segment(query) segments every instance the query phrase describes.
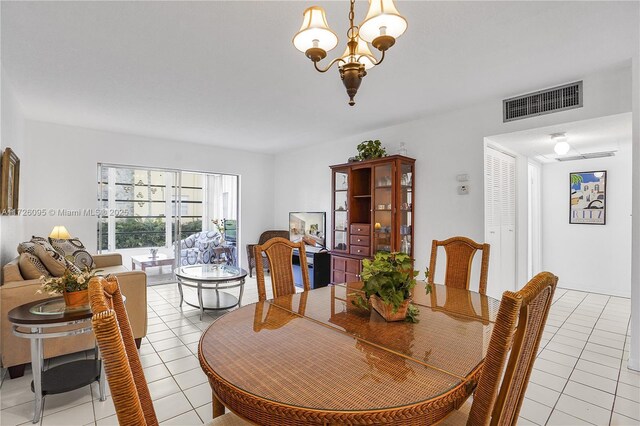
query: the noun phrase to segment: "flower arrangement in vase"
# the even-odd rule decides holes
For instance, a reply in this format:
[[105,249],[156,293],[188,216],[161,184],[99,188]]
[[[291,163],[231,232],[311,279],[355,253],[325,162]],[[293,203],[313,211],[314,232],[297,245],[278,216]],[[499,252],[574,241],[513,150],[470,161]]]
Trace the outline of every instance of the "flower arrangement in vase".
[[371,307],[388,321],[400,321],[417,322],[418,308],[411,304],[412,291],[416,284],[416,277],[419,272],[413,270],[413,260],[408,254],[396,252],[377,252],[373,259],[364,259],[361,276],[364,284],[362,289],[364,296],[359,293],[353,301],[355,305],[365,309]]
[[68,308],[75,308],[80,306],[89,305],[88,283],[90,279],[96,275],[101,270],[90,270],[88,268],[78,274],[68,269],[66,269],[62,276],[45,278],[43,275],[40,279],[43,283],[41,287],[37,292],[39,293],[46,292],[52,295],[62,294]]

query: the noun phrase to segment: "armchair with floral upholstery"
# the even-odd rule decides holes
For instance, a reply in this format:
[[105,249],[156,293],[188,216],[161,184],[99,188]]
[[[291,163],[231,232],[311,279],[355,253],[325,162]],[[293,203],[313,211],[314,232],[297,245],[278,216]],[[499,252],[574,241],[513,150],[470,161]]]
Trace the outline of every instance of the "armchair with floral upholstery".
[[189,235],[188,237],[180,241],[180,260],[181,266],[185,266],[199,264],[203,264],[226,263],[232,265],[236,264],[236,247],[224,244],[222,240],[222,235],[218,230],[213,231],[204,231]]
[[[279,237],[287,239],[289,238],[289,231],[283,230],[269,230],[262,233],[257,244],[261,245],[265,243],[272,238]],[[254,248],[256,244],[247,244],[247,256],[249,272],[250,277],[252,277],[252,272],[253,268],[256,268],[256,261],[255,257]],[[269,265],[266,256],[263,256],[262,261],[262,267],[265,269],[269,269]]]

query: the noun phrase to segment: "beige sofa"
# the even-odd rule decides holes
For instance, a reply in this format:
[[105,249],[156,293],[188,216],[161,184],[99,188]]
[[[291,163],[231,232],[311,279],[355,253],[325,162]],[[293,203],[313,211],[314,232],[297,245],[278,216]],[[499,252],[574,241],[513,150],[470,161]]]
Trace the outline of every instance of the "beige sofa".
[[[3,283],[0,288],[1,335],[0,350],[2,366],[9,369],[11,378],[22,376],[25,365],[30,362],[30,345],[28,339],[20,338],[13,335],[7,314],[13,308],[28,302],[51,297],[48,293],[36,294],[42,283],[38,280],[24,280],[21,274],[17,258],[3,267]],[[120,254],[93,255],[96,268],[102,270],[101,275],[112,274],[117,277],[123,293],[126,297],[126,308],[138,347],[147,330],[147,294],[146,290],[147,280],[146,274],[141,271],[130,271],[122,265],[122,258]],[[44,348],[45,358],[91,349],[95,346],[95,340],[92,332],[74,336],[48,339],[44,340]]]

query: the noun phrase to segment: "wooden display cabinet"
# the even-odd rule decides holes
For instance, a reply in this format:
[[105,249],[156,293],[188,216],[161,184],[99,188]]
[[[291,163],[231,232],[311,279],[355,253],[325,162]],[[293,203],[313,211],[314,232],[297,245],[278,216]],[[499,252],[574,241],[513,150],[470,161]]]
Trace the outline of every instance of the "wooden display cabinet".
[[332,166],[332,216],[331,283],[338,283],[360,281],[361,265],[362,259],[371,257],[380,251],[409,253],[413,258],[413,209],[414,203],[415,159],[398,155],[394,155],[378,159]]

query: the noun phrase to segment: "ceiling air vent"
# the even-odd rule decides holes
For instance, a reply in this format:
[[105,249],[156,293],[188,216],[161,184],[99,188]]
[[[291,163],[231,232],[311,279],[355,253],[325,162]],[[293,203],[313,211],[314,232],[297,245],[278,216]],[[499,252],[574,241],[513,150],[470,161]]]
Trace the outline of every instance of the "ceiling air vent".
[[565,162],[566,161],[571,161],[589,159],[608,157],[614,156],[616,152],[612,151],[606,151],[604,152],[599,152],[582,154],[574,156],[560,157],[556,158],[557,161]]
[[571,109],[578,108],[583,106],[583,81],[576,82],[519,96],[503,100],[503,122],[507,122]]

